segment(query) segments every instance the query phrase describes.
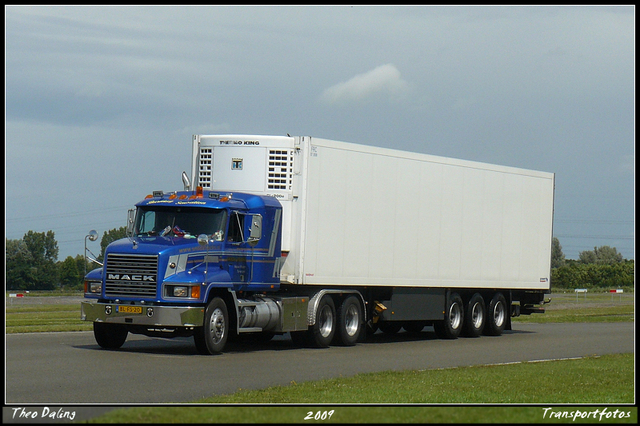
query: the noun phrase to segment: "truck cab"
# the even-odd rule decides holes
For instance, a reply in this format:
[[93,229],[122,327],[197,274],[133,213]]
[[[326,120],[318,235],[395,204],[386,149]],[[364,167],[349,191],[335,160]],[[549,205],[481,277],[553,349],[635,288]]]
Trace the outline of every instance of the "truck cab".
[[127,332],[166,337],[192,334],[203,326],[207,305],[215,296],[237,302],[237,294],[277,290],[280,284],[282,207],[276,198],[246,194],[205,190],[198,186],[195,191],[155,192],[136,204],[136,209],[129,212],[127,237],[110,244],[105,253],[103,267],[90,272],[85,279],[85,300],[82,304],[82,319],[93,321],[96,339],[101,346],[111,348],[123,345]]

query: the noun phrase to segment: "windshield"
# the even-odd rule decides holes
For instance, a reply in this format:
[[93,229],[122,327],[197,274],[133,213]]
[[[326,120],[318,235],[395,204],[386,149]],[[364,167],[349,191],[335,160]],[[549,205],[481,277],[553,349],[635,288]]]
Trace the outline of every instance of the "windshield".
[[136,216],[136,224],[134,233],[138,236],[163,236],[196,237],[201,234],[206,234],[213,237],[214,240],[222,241],[226,219],[226,211],[221,209],[199,208],[190,207],[186,208],[147,206],[139,207]]

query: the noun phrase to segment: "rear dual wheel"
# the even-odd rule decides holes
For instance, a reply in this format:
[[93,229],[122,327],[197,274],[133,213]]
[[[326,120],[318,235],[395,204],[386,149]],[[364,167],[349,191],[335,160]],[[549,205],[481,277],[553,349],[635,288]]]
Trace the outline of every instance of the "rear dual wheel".
[[363,321],[362,309],[360,302],[356,296],[352,295],[347,297],[341,304],[337,312],[337,326],[336,343],[347,346],[352,346],[356,344],[360,334]]
[[307,332],[295,332],[291,333],[292,339],[297,343],[302,343],[304,336],[309,345],[322,348],[330,346],[331,343],[347,346],[355,345],[360,335],[362,328],[363,321],[362,308],[358,297],[354,295],[348,296],[340,303],[337,310],[333,298],[329,295],[324,295],[319,302],[316,312],[316,319],[315,324],[311,326]]
[[332,341],[336,331],[336,312],[335,305],[332,298],[328,295],[324,295],[320,301],[316,313],[316,320],[309,330],[310,343],[316,347],[328,347]]

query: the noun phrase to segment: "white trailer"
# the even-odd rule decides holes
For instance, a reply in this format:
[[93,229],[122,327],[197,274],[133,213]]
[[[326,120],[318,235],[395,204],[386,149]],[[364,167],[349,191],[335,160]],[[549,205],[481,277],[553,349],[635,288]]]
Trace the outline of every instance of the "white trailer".
[[311,328],[322,319],[322,301],[333,295],[340,322],[346,294],[356,295],[360,315],[371,328],[391,332],[401,329],[416,330],[432,323],[440,336],[455,338],[461,331],[473,336],[481,333],[498,334],[510,327],[510,316],[544,311],[544,293],[549,292],[555,174],[309,137],[289,137],[246,135],[193,135],[192,185],[218,191],[243,192],[276,197],[282,205],[282,230],[281,291],[310,295],[308,322]]

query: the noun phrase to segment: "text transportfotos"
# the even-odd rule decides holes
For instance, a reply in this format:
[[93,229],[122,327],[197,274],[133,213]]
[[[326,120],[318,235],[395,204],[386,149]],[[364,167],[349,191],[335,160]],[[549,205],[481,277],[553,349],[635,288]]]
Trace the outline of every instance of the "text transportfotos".
[[579,418],[582,419],[587,419],[592,418],[601,421],[603,418],[608,419],[617,419],[630,418],[632,412],[628,411],[621,411],[617,409],[614,411],[608,411],[606,407],[602,410],[598,409],[591,411],[583,411],[579,410],[571,411],[554,411],[552,407],[543,408],[543,419],[547,418],[552,419],[561,419],[565,418],[574,421]]

